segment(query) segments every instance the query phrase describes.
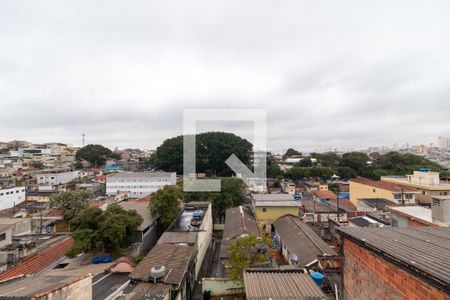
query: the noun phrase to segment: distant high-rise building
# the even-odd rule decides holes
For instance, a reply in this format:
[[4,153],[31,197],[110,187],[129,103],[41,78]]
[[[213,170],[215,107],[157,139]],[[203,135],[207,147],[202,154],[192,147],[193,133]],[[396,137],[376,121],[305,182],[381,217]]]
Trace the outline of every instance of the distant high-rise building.
[[437,138],[437,140],[436,147],[441,149],[445,149],[450,147],[450,142],[449,138],[443,137],[441,136]]

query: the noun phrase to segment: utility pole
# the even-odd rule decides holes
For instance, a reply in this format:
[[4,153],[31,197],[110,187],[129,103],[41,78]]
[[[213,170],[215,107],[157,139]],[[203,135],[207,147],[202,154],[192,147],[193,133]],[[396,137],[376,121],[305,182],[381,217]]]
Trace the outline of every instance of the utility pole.
[[85,135],[86,134],[82,133],[82,147],[86,146],[85,145]]

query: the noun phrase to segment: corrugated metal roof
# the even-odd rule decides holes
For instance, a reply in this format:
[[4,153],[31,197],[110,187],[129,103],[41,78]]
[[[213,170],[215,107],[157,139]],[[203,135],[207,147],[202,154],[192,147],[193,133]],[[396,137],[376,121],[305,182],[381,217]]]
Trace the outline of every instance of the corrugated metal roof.
[[31,298],[44,293],[44,294],[52,290],[56,290],[72,284],[91,275],[85,275],[83,276],[72,277],[64,276],[39,276],[23,277],[19,279],[13,280],[6,282],[0,284],[0,299],[31,299]]
[[186,273],[194,252],[194,247],[192,246],[167,244],[157,244],[144,258],[130,275],[129,277],[134,280],[144,281],[147,282],[151,280],[151,268],[155,266],[166,266],[166,275],[164,279],[164,283],[173,284],[179,286],[183,279]]
[[180,243],[195,244],[197,237],[197,232],[188,231],[178,232],[167,232],[166,230],[160,238],[157,243],[160,244],[178,244]]
[[450,283],[450,228],[436,228],[432,227],[410,228],[350,228],[339,227],[338,230],[342,232],[345,236],[358,240],[368,247],[376,250],[378,254],[395,260],[402,264],[426,274],[434,280],[448,286]]
[[163,300],[167,294],[170,290],[170,286],[162,283],[151,284],[153,283],[139,283],[125,298],[125,300]]
[[279,236],[282,244],[286,246],[289,251],[297,256],[299,260],[299,267],[304,267],[316,260],[318,255],[337,255],[337,253],[327,244],[306,224],[301,221],[298,217],[287,215],[279,219],[274,223],[275,231]]
[[259,236],[261,235],[254,215],[251,210],[245,207],[235,207],[227,210],[226,213],[225,223],[221,246],[219,254],[220,258],[227,258],[229,246],[232,240],[241,235],[244,234]]
[[265,300],[270,299],[274,300],[315,299],[325,299],[325,295],[312,279],[309,274],[304,274],[299,270],[281,270],[277,269],[257,270],[253,270],[249,269],[244,272],[244,281],[247,300]]

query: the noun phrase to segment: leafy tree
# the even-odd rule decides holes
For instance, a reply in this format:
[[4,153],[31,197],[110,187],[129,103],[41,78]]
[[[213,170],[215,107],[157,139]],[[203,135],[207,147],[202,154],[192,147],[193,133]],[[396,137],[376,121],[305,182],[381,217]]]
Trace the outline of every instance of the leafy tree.
[[150,202],[149,207],[150,211],[152,215],[157,215],[161,216],[161,221],[162,225],[166,228],[174,221],[178,214],[180,210],[180,200],[184,197],[179,186],[173,186],[167,185],[162,189],[158,190],[153,196]]
[[307,157],[299,161],[296,165],[300,167],[312,167],[312,162],[311,158]]
[[324,167],[334,167],[338,165],[341,159],[336,153],[330,152],[326,152],[328,153],[312,153],[311,156],[317,160],[317,164]]
[[62,210],[64,214],[64,218],[67,220],[71,220],[80,212],[87,207],[88,207],[89,199],[92,195],[86,191],[67,191],[65,192],[59,193],[51,197],[49,204],[51,208],[58,209]]
[[124,246],[130,241],[130,237],[134,236],[135,229],[143,222],[142,217],[134,210],[129,211],[125,210],[117,204],[113,204],[104,212],[98,208],[89,207],[85,209],[76,217],[70,222],[71,227],[75,229],[73,235],[75,242],[72,248],[67,254],[69,257],[73,257],[80,253],[94,251],[110,252],[117,255]]
[[325,167],[315,167],[310,169],[310,176],[316,178],[324,179],[328,179],[332,177],[334,174],[334,173],[333,169]]
[[343,155],[340,165],[342,167],[348,167],[354,170],[358,176],[365,176],[369,175],[369,168],[368,161],[370,160],[367,154],[359,152],[351,152]]
[[296,182],[297,182],[306,178],[308,178],[311,176],[310,169],[308,168],[293,166],[295,167],[290,168],[286,173],[286,177]]
[[292,148],[289,148],[283,156],[283,159],[285,159],[292,156],[301,156],[302,154],[302,153]]
[[106,158],[110,157],[112,155],[112,151],[109,149],[101,145],[93,144],[91,144],[84,147],[77,151],[76,155],[76,159],[79,160],[85,160],[96,166],[104,165],[106,160]]
[[337,175],[342,178],[344,179],[348,179],[356,177],[356,173],[355,170],[349,167],[338,167],[337,170]]
[[262,246],[266,246],[270,245],[270,239],[265,238],[264,241],[260,241],[256,236],[250,235],[250,236],[239,238],[235,240],[230,244],[229,251],[229,259],[225,262],[228,266],[227,272],[231,280],[243,282],[243,270],[248,268],[257,266],[260,263],[268,261],[268,255],[263,251],[261,251]]
[[[250,156],[252,149],[252,144],[245,139],[230,133],[220,132],[207,132],[196,135],[196,168],[197,172],[209,172],[214,175],[223,176],[229,176],[234,172],[224,163],[233,153],[245,164],[250,165]],[[174,171],[178,173],[183,173],[183,135],[165,140],[156,150],[150,161],[154,167],[167,171]]]
[[184,198],[186,202],[195,201],[210,201],[212,204],[214,215],[215,217],[220,219],[225,215],[225,211],[229,208],[241,205],[246,201],[245,190],[246,188],[244,183],[241,179],[232,177],[223,177],[225,178],[220,178],[221,182],[221,192],[184,192]]

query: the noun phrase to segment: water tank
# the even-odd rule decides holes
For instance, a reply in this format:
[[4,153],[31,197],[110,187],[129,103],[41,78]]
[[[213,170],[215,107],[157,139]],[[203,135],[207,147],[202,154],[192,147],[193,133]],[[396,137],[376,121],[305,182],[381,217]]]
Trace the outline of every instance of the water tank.
[[310,274],[315,283],[319,286],[322,286],[324,279],[324,275],[318,272],[311,272]]
[[155,278],[153,279],[158,279],[164,277],[166,269],[165,266],[155,266],[151,268],[151,277]]
[[193,218],[196,220],[201,220],[203,217],[203,212],[199,210],[195,211],[193,214]]

